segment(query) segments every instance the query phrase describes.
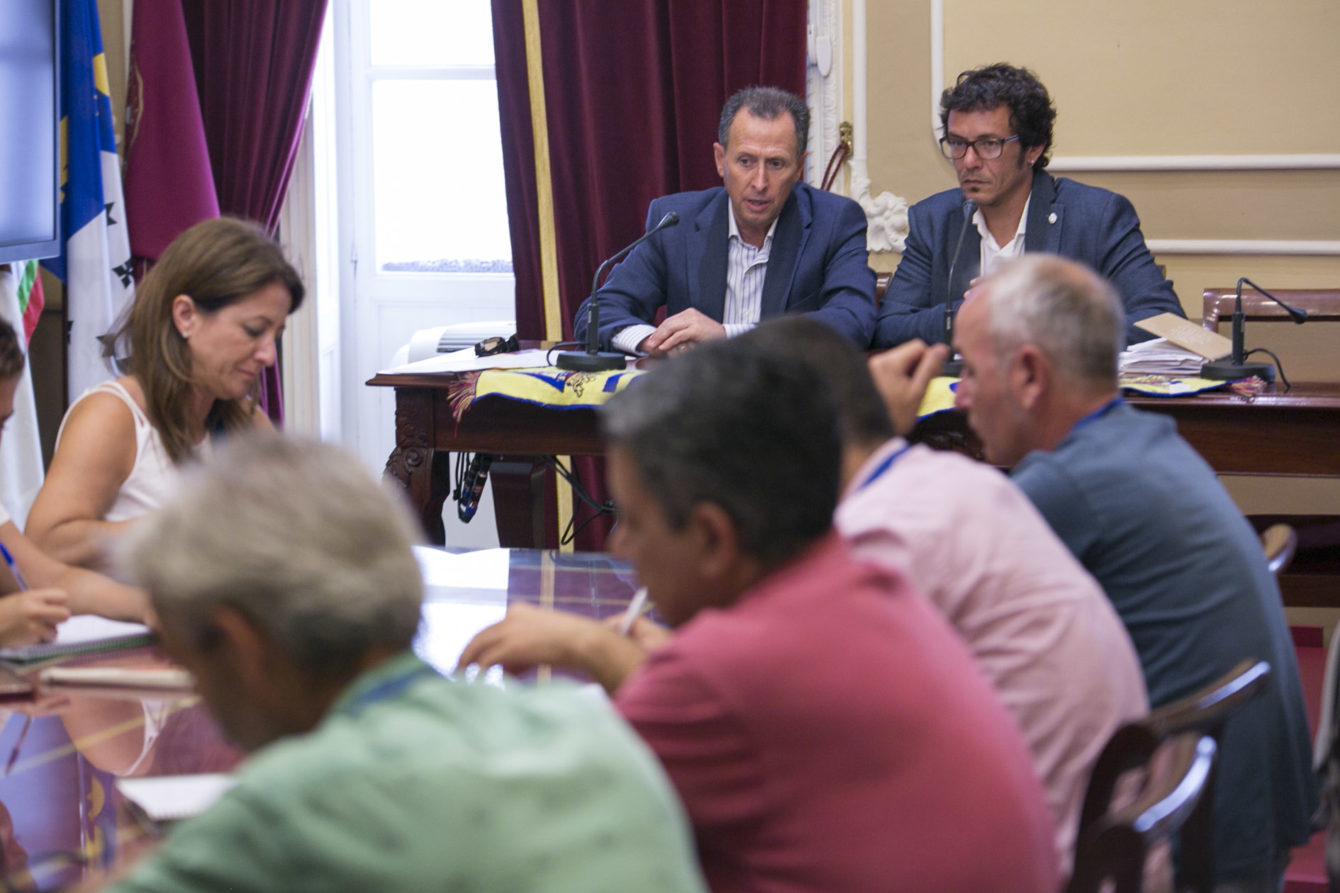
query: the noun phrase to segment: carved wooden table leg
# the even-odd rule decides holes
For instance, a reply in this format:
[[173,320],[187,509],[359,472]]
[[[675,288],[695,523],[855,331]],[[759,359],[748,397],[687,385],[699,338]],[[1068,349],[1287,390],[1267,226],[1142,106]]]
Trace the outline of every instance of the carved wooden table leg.
[[412,506],[418,514],[429,542],[442,545],[445,536],[441,513],[449,488],[449,454],[435,451],[431,438],[434,393],[423,389],[396,388],[396,444],[387,461],[385,474],[396,479],[406,490]]

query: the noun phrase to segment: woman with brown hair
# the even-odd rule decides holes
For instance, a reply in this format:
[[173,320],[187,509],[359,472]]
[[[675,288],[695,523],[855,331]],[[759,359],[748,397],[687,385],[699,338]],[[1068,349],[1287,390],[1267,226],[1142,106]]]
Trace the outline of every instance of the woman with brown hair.
[[178,466],[208,451],[212,439],[271,425],[256,402],[261,372],[276,362],[277,344],[289,314],[300,306],[305,289],[276,243],[257,226],[243,220],[220,218],[200,222],[176,238],[141,283],[128,317],[114,336],[113,345],[129,347],[128,374],[90,389],[67,411],[47,478],[30,511],[26,532],[49,554],[71,564],[98,566],[104,541],[140,516],[157,508],[170,494]]

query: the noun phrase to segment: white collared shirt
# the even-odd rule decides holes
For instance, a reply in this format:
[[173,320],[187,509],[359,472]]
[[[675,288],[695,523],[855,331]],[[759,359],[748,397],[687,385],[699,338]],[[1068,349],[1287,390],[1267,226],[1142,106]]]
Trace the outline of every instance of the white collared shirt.
[[973,219],[981,237],[980,243],[979,276],[985,276],[993,273],[1003,260],[1021,257],[1024,252],[1028,210],[1031,199],[1031,191],[1020,217],[1018,227],[1013,238],[1002,247],[998,244],[988,228],[983,211],[979,208],[975,213]]

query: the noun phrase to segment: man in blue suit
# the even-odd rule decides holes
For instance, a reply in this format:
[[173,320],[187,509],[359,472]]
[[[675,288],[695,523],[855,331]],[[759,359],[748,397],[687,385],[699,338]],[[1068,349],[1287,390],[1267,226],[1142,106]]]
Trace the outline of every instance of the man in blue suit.
[[974,278],[991,272],[999,261],[1033,251],[1044,251],[1082,262],[1111,282],[1121,296],[1126,314],[1128,344],[1153,337],[1132,325],[1138,320],[1166,312],[1184,315],[1179,301],[1146,246],[1134,208],[1124,196],[1046,173],[1056,112],[1047,91],[1031,71],[1001,63],[967,71],[941,96],[942,151],[953,163],[960,188],[937,193],[909,210],[909,233],[901,261],[881,305],[874,339],[875,347],[890,347],[916,338],[929,343],[945,342],[943,305],[950,294],[956,306]]
[[[875,327],[874,274],[867,264],[865,212],[854,201],[800,183],[810,115],[802,99],[774,87],[749,87],[734,94],[724,106],[714,151],[723,186],[654,199],[648,213],[648,229],[673,210],[680,221],[649,238],[615,268],[600,291],[600,345],[633,353],[659,355],[685,350],[698,342],[739,334],[766,318],[785,313],[808,312],[866,348]],[[574,328],[577,339],[586,338],[589,298],[577,311]],[[652,322],[662,306],[668,315],[658,327]]]

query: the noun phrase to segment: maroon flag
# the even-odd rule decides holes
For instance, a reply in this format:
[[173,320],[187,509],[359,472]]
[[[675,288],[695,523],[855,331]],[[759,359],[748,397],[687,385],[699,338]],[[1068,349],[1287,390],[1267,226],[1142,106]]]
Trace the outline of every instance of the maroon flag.
[[136,0],[133,12],[128,93],[126,113],[126,158],[124,189],[131,250],[139,270],[156,259],[176,236],[198,221],[219,216],[219,208],[203,125],[193,66],[180,0]]

